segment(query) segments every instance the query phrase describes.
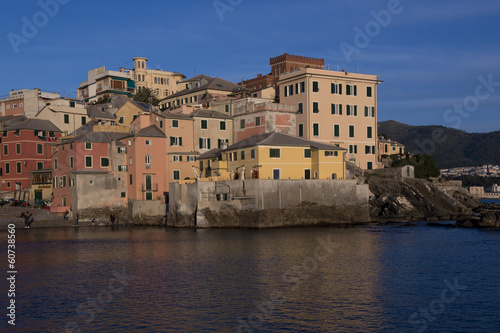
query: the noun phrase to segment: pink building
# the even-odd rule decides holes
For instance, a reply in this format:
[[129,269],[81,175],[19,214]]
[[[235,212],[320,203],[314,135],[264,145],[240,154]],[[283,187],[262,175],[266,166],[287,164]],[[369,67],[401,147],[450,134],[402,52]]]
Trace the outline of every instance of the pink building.
[[166,171],[167,165],[166,144],[167,140],[165,135],[155,124],[141,129],[140,125],[148,124],[149,120],[149,115],[138,117],[131,126],[138,131],[119,140],[126,146],[127,154],[127,189],[129,201],[136,200],[159,200],[164,203],[164,195],[168,190],[168,181]]
[[52,158],[54,187],[53,192],[54,197],[51,211],[62,212],[68,209],[78,212],[84,209],[108,207],[125,207],[127,203],[126,166],[126,147],[119,139],[125,137],[126,133],[104,132],[95,132],[91,129],[86,132],[62,139],[57,147],[57,151]]

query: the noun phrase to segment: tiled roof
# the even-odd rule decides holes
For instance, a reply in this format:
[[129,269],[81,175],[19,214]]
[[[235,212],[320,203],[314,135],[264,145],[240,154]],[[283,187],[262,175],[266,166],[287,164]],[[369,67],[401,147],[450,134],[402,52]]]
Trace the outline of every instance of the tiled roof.
[[164,138],[166,137],[164,133],[155,125],[151,125],[140,130],[136,135],[139,137],[160,137]]
[[174,98],[188,94],[209,89],[216,90],[232,92],[238,85],[232,82],[227,81],[220,78],[212,78],[205,84],[201,86],[183,90],[174,94],[167,96],[163,100]]
[[198,109],[192,113],[191,114],[190,116],[193,117],[198,117],[217,118],[230,119],[231,117],[225,114],[215,111],[208,109]]
[[202,154],[197,158],[200,159],[205,159],[218,158],[220,155],[221,157],[221,150],[217,148],[214,148]]
[[107,143],[121,139],[129,135],[128,133],[108,132],[98,132],[88,131],[90,132],[66,139],[63,138],[61,144],[66,144],[76,142],[86,142],[103,143]]
[[62,132],[58,127],[54,125],[51,121],[47,120],[32,118],[33,119],[28,119],[24,121],[14,124],[3,129],[4,131],[21,130],[26,129],[37,130],[57,132]]
[[324,144],[309,140],[304,139],[289,135],[277,132],[269,132],[271,133],[266,133],[252,136],[248,138],[229,146],[226,150],[230,150],[254,146],[258,145],[261,146],[265,145],[268,146],[297,146],[310,147],[315,148],[319,150],[347,150],[334,145]]

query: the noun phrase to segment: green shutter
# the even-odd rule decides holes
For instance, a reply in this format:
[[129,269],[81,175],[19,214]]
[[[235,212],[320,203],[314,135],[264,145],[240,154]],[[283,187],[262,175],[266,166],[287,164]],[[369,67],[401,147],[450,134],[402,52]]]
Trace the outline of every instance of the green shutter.
[[357,105],[354,105],[354,116],[357,116]]
[[342,115],[342,104],[339,104],[339,115]]
[[182,155],[179,156],[179,161],[182,162]]
[[202,138],[199,138],[199,149],[202,149],[202,140],[203,142]]
[[334,94],[334,83],[332,83],[331,86],[331,94]]
[[182,146],[182,137],[179,137],[179,146]]
[[207,149],[208,149],[212,148],[210,146],[210,138],[208,138],[207,141]]
[[354,85],[354,96],[357,96],[357,87],[358,86]]
[[339,84],[339,94],[342,94],[342,84]]
[[170,137],[170,146],[173,146],[174,142],[174,137]]
[[335,112],[335,105],[333,104],[331,104],[331,114],[334,114]]

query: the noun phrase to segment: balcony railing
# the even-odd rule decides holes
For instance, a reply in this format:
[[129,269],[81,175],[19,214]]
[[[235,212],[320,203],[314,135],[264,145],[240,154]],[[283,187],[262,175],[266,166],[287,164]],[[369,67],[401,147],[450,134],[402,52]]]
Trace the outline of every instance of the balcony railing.
[[143,192],[151,191],[152,192],[157,192],[158,190],[158,183],[154,183],[148,184],[143,183],[142,185],[141,183],[141,188]]

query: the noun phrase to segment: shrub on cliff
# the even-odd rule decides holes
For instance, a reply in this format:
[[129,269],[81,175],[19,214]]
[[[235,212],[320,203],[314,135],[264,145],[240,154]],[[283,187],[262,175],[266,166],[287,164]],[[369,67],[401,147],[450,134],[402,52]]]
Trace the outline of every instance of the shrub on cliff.
[[415,157],[411,157],[404,159],[398,160],[393,162],[392,167],[402,167],[407,165],[411,165],[415,167],[415,177],[418,178],[425,178],[425,179],[433,177],[440,177],[440,172],[434,161],[433,157],[428,155],[416,155]]

